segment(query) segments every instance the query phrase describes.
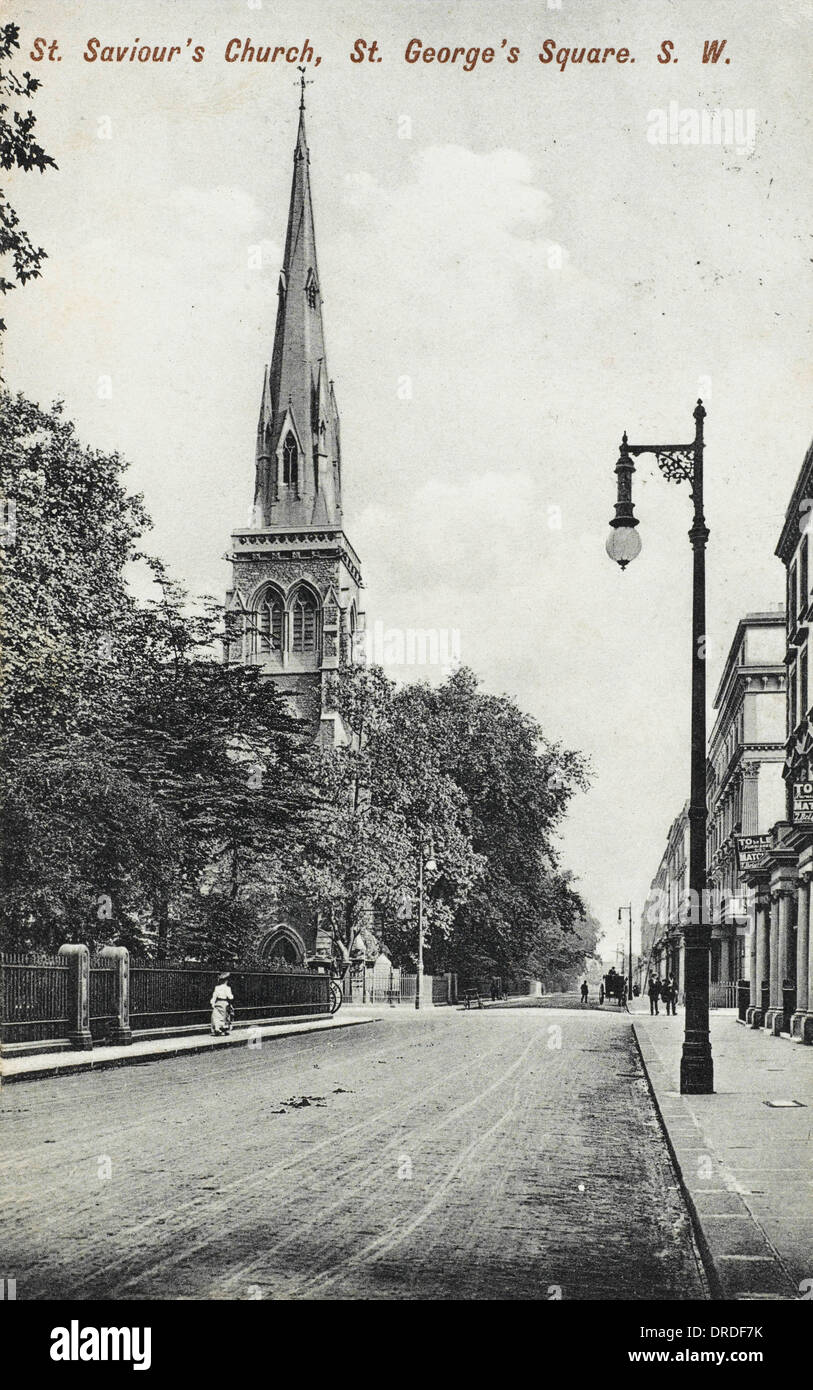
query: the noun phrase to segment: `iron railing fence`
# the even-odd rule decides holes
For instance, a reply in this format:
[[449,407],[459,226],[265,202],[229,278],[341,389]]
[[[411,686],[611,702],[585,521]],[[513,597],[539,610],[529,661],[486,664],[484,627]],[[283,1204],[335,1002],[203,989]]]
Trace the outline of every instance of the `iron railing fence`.
[[365,965],[363,961],[353,961],[344,975],[341,982],[343,1001],[347,1003],[362,1002],[365,995]]
[[724,982],[711,982],[709,988],[709,1008],[737,1008],[737,981],[726,981]]
[[[401,1002],[401,971],[397,966],[385,969],[378,965],[367,970],[367,991],[368,1001],[373,1004],[380,1004],[387,1003],[393,1004]],[[414,991],[412,997],[414,999]]]
[[[344,996],[346,1000],[360,1001],[363,989],[370,1004],[414,1005],[417,991],[417,974],[408,972],[398,967],[383,969],[379,967],[366,967],[366,974],[363,967],[353,967],[345,977]],[[432,976],[424,974],[422,1002],[437,1005],[449,1003],[453,997],[451,978],[445,974]]]
[[314,971],[295,971],[277,972],[257,970],[239,969],[232,973],[231,984],[235,997],[235,1014],[237,1018],[262,1016],[287,1017],[316,1012],[330,1011],[331,981],[329,975]]
[[41,954],[3,952],[0,956],[0,1004],[2,1011],[0,1018],[0,1039],[6,1044],[39,1041],[53,1041],[65,1038],[69,1028],[68,965],[64,957]]
[[[130,965],[130,1023],[134,1033],[164,1028],[192,1027],[209,1022],[211,1010],[209,1002],[220,971],[202,964],[135,960]],[[236,1019],[267,1017],[287,1017],[328,1011],[330,1006],[330,979],[328,975],[310,971],[290,971],[280,972],[236,968],[231,973],[230,984],[235,998],[234,1009]]]
[[432,1000],[434,1004],[444,1004],[449,1002],[450,983],[447,975],[441,975],[432,977],[431,985],[432,993]]
[[[27,952],[0,952],[0,1041],[2,1045],[65,1042],[76,1028],[76,978],[70,957]],[[210,1000],[220,969],[205,964],[138,960],[132,961],[129,976],[129,1024],[134,1033],[172,1028],[181,1029],[210,1023]],[[237,967],[230,973],[237,1020],[316,1015],[330,1012],[330,976],[306,970],[278,971]],[[85,976],[86,1022],[95,1043],[108,1038],[120,1026],[122,977],[118,958],[91,954]]]
[[118,962],[110,957],[100,956],[91,956],[89,975],[89,1020],[91,1035],[94,1041],[106,1039],[115,1028],[118,1021],[118,981],[119,977]]
[[[368,1002],[375,1004],[414,1004],[417,990],[417,973],[406,973],[401,967],[382,968],[379,964],[366,970],[366,989]],[[433,977],[424,975],[425,999],[433,999]]]

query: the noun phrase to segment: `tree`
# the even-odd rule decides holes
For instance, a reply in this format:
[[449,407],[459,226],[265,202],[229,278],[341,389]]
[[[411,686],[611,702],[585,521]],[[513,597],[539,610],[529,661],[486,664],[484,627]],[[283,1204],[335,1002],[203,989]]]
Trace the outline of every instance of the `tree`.
[[[54,930],[67,934],[77,921],[95,921],[96,898],[133,870],[138,833],[149,836],[149,817],[143,804],[131,806],[124,822],[135,838],[129,849],[120,843],[121,864],[102,878],[89,867],[94,854],[111,862],[111,849],[101,847],[102,825],[116,824],[116,813],[127,809],[123,788],[114,788],[104,812],[99,803],[110,780],[111,764],[95,721],[111,663],[113,632],[126,633],[134,607],[124,581],[124,570],[148,521],[139,497],[129,496],[123,484],[123,460],[81,446],[58,404],[48,412],[19,395],[0,392],[0,489],[6,511],[4,543],[0,549],[0,662],[0,780],[2,784],[3,835],[0,839],[1,918],[7,943],[51,938]],[[93,825],[93,805],[100,821]]]
[[[249,929],[248,890],[268,869],[306,780],[297,770],[297,724],[285,715],[279,694],[254,668],[224,666],[217,645],[223,614],[194,607],[156,559],[148,560],[139,547],[149,522],[140,499],[126,492],[122,459],[82,447],[58,406],[49,412],[6,392],[0,398],[0,484],[15,508],[16,531],[0,554],[2,674],[0,893],[0,922],[6,944],[54,944],[58,935],[95,943],[116,938],[166,952],[173,919],[177,949],[213,950],[213,933],[230,920],[238,938]],[[152,568],[156,597],[139,606],[127,589],[125,568],[138,558]]]
[[319,752],[314,771],[315,807],[297,842],[292,869],[302,892],[328,916],[343,921],[348,944],[363,905],[376,904],[378,937],[396,964],[415,965],[419,854],[430,845],[436,866],[424,882],[428,956],[434,969],[452,968],[464,975],[542,973],[579,961],[586,949],[580,926],[585,911],[569,875],[560,869],[554,837],[573,794],[587,783],[583,758],[544,739],[539,726],[508,698],[485,695],[471,671],[459,671],[438,689],[421,683],[396,689],[379,669],[348,668],[332,679],[328,698],[355,734],[350,746]]
[[5,544],[0,547],[0,646],[3,668],[0,708],[4,741],[64,735],[75,727],[79,711],[90,709],[106,679],[115,644],[129,631],[135,606],[124,579],[125,566],[135,558],[142,535],[150,524],[140,496],[129,495],[124,484],[125,464],[118,454],[108,455],[80,444],[59,403],[46,411],[23,397],[0,391],[0,493],[7,509]]
[[[347,943],[375,907],[378,936],[398,964],[416,961],[418,868],[428,846],[435,864],[425,883],[428,958],[435,969],[452,968],[465,975],[562,972],[575,967],[591,943],[581,899],[558,861],[556,834],[571,797],[587,780],[583,759],[545,739],[539,726],[509,699],[483,693],[471,671],[458,671],[442,686],[394,686],[378,668],[345,667],[330,678],[326,694],[350,735],[340,748],[314,743],[258,668],[219,659],[224,627],[221,607],[194,603],[143,546],[149,521],[140,498],[126,491],[124,460],[82,446],[58,405],[48,411],[6,392],[0,395],[0,484],[16,518],[0,552],[2,669],[0,755],[0,924],[5,945],[55,945],[59,940],[122,941],[136,949],[232,961],[250,952],[281,897],[333,926]],[[152,599],[137,604],[125,581],[127,565],[137,561],[152,573]]]
[[[36,119],[30,107],[20,106],[31,98],[42,84],[25,71],[21,80],[14,73],[9,64],[12,55],[19,46],[19,27],[11,22],[0,28],[0,166],[7,170],[17,167],[25,171],[57,167],[54,159],[45,152],[34,137]],[[0,257],[10,257],[16,282],[21,285],[41,274],[41,265],[46,256],[44,249],[34,246],[20,224],[18,216],[0,191]],[[15,282],[0,274],[0,291],[4,294],[15,287]],[[5,330],[5,322],[0,319],[0,332]]]
[[126,667],[119,663],[119,679],[109,687],[114,697],[105,711],[105,730],[111,757],[121,776],[148,789],[154,802],[179,829],[173,880],[156,904],[159,954],[166,954],[173,903],[178,921],[173,946],[208,953],[218,945],[217,931],[228,927],[228,953],[233,955],[241,941],[246,947],[257,917],[248,910],[254,884],[262,879],[269,897],[276,877],[275,858],[290,839],[289,824],[309,804],[308,765],[299,722],[288,715],[276,687],[251,666],[226,665],[217,656],[217,643],[223,632],[223,613],[217,604],[195,613],[182,589],[169,579],[162,564],[150,561],[161,597],[132,616],[137,637],[126,644]]
[[28,746],[14,757],[5,756],[0,791],[0,924],[3,947],[14,949],[44,947],[52,950],[69,940],[82,940],[92,947],[115,940],[141,952],[150,942],[154,903],[172,880],[182,827],[156,803],[147,790],[120,776],[106,749],[94,739],[73,739],[66,745]]
[[440,767],[436,755],[422,736],[396,713],[394,684],[377,667],[346,666],[334,675],[326,688],[329,705],[337,710],[352,735],[349,745],[310,750],[313,797],[306,815],[293,828],[285,849],[289,886],[303,899],[311,903],[348,945],[375,907],[379,939],[395,962],[413,963],[417,942],[417,875],[419,850],[424,841],[432,841],[438,866],[432,910],[435,930],[440,934],[449,929],[455,908],[480,869],[466,829],[466,800]]
[[414,728],[423,729],[436,751],[439,765],[464,795],[469,812],[472,847],[486,867],[457,911],[446,944],[435,942],[435,964],[466,975],[539,973],[583,915],[583,905],[569,877],[559,866],[555,836],[573,794],[587,785],[587,767],[582,756],[547,740],[538,724],[506,696],[486,695],[472,672],[463,667],[438,688],[420,685],[403,687],[396,698],[397,717],[407,717]]
[[549,922],[543,954],[537,959],[532,955],[530,963],[532,972],[536,977],[542,979],[549,990],[566,990],[573,987],[574,977],[581,974],[590,960],[597,959],[596,950],[601,931],[600,924],[588,911],[582,916],[576,917],[566,930]]

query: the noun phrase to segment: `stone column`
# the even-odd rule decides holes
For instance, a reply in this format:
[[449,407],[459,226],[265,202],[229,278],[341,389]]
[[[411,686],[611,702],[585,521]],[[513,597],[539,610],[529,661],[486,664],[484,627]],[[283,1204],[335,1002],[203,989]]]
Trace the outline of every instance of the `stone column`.
[[720,926],[720,983],[729,983],[731,973],[730,958],[730,942],[728,925],[723,921]]
[[808,934],[807,989],[807,1011],[801,1026],[801,1038],[804,1043],[813,1044],[813,890],[809,894]]
[[770,895],[765,885],[758,890],[756,909],[756,997],[753,1015],[751,1021],[754,1027],[762,1027],[765,1021],[765,1013],[763,1009],[763,986],[769,982],[770,972],[771,939],[773,931]]
[[[746,1016],[746,1023],[761,1026],[764,1021],[762,1012],[761,993],[762,979],[767,977],[767,949],[769,925],[770,900],[765,880],[753,878],[748,880],[749,953],[750,959],[750,991],[749,1006]],[[759,1020],[755,1022],[754,1013],[759,1011]]]
[[765,1020],[765,1028],[775,1036],[780,1036],[784,1009],[783,996],[783,987],[787,966],[787,957],[791,928],[790,924],[792,897],[796,890],[795,876],[785,870],[771,882],[771,895],[774,908],[772,918],[770,964],[770,985],[769,1006]]
[[744,762],[742,769],[743,780],[742,789],[741,833],[745,835],[758,835],[758,788],[759,762],[755,761]]
[[798,891],[796,953],[796,989],[797,993],[796,1008],[791,1020],[791,1036],[800,1038],[803,1032],[804,1020],[808,1010],[809,921],[810,899],[810,873],[805,873],[800,876]]
[[118,1017],[117,1023],[111,1032],[111,1043],[128,1046],[133,1041],[130,1023],[130,997],[129,952],[125,947],[106,946],[98,953],[102,956],[115,959],[118,964],[118,984],[117,995]]
[[71,1046],[79,1050],[92,1050],[93,1045],[89,1025],[89,954],[87,946],[76,944],[67,944],[59,948],[58,955],[66,958],[69,967],[68,984],[68,1015],[69,1019],[68,1038]]

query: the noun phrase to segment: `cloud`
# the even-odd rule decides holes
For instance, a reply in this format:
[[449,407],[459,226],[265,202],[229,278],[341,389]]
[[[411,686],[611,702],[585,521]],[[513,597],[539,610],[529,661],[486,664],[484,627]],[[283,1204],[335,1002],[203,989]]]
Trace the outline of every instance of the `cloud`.
[[[663,102],[663,73],[642,63],[591,89],[563,80],[541,88],[538,63],[451,84],[439,74],[388,67],[384,86],[365,80],[348,102],[348,71],[323,63],[309,127],[328,355],[342,413],[346,528],[364,563],[368,614],[390,626],[460,630],[462,655],[493,689],[510,690],[551,732],[592,754],[596,790],[577,801],[566,829],[567,857],[609,925],[619,901],[644,894],[687,786],[689,595],[688,500],[643,460],[634,484],[645,550],[622,577],[603,554],[618,438],[683,438],[697,394],[709,395],[707,469],[709,626],[720,653],[741,612],[782,596],[774,543],[808,436],[799,409],[807,361],[802,276],[802,116],[786,102],[800,59],[790,50],[767,67],[757,31],[726,72],[703,80],[736,83],[726,104],[760,108],[757,156],[736,170],[713,149],[655,150],[645,139],[646,110]],[[270,359],[295,120],[290,73],[269,97],[271,74],[210,64],[189,74],[138,74],[138,86],[96,73],[90,107],[86,72],[67,63],[42,90],[43,134],[59,133],[59,174],[22,185],[19,211],[50,253],[43,279],[8,297],[11,383],[44,400],[63,395],[84,439],[125,454],[157,524],[150,541],[192,589],[225,590],[230,529],[245,520],[253,492],[254,438],[263,366]],[[396,139],[398,113],[423,103],[412,140]],[[539,35],[504,6],[529,55]],[[343,47],[347,33],[320,5],[312,12]],[[114,138],[98,140],[96,111],[110,112]],[[111,375],[112,399],[97,396],[100,375]],[[797,6],[782,0],[782,22],[795,25]],[[654,17],[639,42],[660,37]]]

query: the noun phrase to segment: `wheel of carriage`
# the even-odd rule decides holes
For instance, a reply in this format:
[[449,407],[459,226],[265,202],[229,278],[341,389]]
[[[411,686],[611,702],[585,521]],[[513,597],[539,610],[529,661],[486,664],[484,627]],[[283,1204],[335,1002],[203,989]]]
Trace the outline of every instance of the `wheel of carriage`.
[[343,990],[340,982],[332,979],[330,989],[331,989],[330,1010],[331,1015],[335,1014],[339,1009],[343,1002]]

